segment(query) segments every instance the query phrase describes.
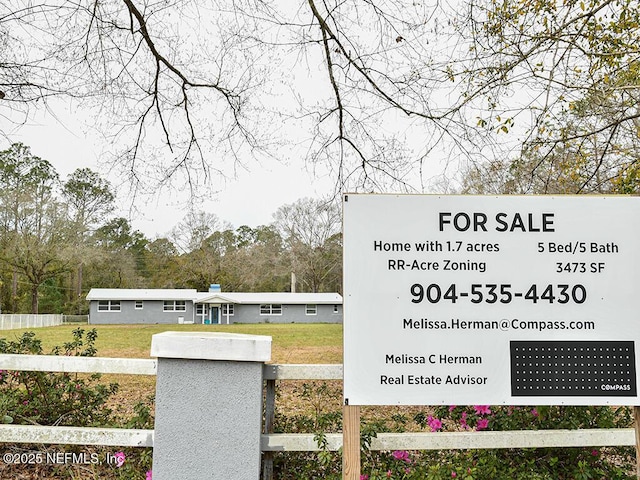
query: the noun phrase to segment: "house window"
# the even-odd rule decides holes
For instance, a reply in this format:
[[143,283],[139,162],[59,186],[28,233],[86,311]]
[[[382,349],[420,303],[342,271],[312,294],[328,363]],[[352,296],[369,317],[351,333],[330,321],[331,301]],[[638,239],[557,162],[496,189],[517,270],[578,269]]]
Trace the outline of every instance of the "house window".
[[280,304],[261,304],[260,307],[260,315],[282,315],[282,305]]
[[170,300],[168,301],[164,301],[163,306],[163,311],[167,312],[176,311],[186,311],[186,301]]
[[313,304],[307,304],[305,308],[305,311],[306,315],[317,315],[317,305]]
[[135,303],[135,308],[136,310],[140,310],[143,309],[143,301],[139,300],[136,300]]
[[225,316],[233,316],[234,314],[234,304],[222,304],[222,315]]
[[103,301],[98,301],[98,311],[111,311],[118,312],[121,310],[120,301],[110,300],[101,300]]

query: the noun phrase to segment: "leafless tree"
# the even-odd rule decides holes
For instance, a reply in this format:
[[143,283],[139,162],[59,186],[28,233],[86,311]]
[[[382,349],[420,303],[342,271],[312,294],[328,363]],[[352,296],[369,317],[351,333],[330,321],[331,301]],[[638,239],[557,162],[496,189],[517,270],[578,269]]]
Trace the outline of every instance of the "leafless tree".
[[324,199],[303,198],[294,203],[281,206],[274,215],[274,225],[278,230],[285,243],[289,258],[291,272],[293,272],[305,291],[319,292],[323,288],[332,288],[335,292],[337,282],[333,280],[336,276],[340,277],[342,262],[341,250],[342,244],[340,206],[334,202]]
[[[638,126],[638,10],[636,1],[557,2],[548,0],[515,4],[485,0],[427,3],[414,0],[365,0],[358,2],[308,0],[293,4],[276,0],[9,0],[0,4],[0,113],[4,122],[0,129],[6,136],[35,109],[56,106],[52,97],[65,97],[91,105],[98,125],[114,142],[113,162],[131,181],[152,191],[165,184],[197,191],[203,183],[269,156],[328,168],[340,188],[368,191],[389,188],[411,191],[427,190],[434,162],[519,157],[525,149],[536,148],[544,160],[568,143],[587,139],[598,144],[595,166],[602,165],[621,133]],[[616,102],[617,110],[594,105],[592,120],[570,134],[556,135],[563,112],[598,94]]]

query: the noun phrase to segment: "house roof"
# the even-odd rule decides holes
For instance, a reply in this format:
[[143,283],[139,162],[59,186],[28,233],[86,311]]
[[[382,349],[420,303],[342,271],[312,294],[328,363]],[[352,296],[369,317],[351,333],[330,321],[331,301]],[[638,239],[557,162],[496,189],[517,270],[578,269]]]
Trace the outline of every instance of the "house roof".
[[271,292],[250,293],[234,292],[198,292],[194,289],[120,289],[92,288],[85,299],[90,301],[95,300],[188,300],[198,303],[226,303],[249,304],[342,304],[342,296],[337,293],[305,293]]
[[101,288],[92,288],[87,295],[86,299],[90,301],[93,300],[186,300],[192,300],[197,296],[197,289],[123,289]]
[[342,296],[337,293],[300,293],[278,292],[245,293],[237,292],[198,292],[196,302],[201,303],[226,303],[249,304],[342,304]]

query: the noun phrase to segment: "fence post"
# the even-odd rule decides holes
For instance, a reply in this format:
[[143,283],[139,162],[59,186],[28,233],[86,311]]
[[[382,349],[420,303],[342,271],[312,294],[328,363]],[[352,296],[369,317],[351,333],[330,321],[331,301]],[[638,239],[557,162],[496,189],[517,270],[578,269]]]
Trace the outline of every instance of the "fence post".
[[[270,379],[266,381],[265,396],[265,406],[264,433],[269,434],[274,433],[275,411],[276,381],[275,379]],[[273,480],[273,452],[264,452],[263,461],[262,480]]]
[[640,406],[634,406],[634,423],[635,431],[636,453],[636,477],[640,480]]
[[260,473],[263,376],[263,364],[271,358],[271,337],[211,332],[165,332],[152,337],[151,356],[158,357],[156,389],[156,410],[153,457],[153,480],[258,480]]

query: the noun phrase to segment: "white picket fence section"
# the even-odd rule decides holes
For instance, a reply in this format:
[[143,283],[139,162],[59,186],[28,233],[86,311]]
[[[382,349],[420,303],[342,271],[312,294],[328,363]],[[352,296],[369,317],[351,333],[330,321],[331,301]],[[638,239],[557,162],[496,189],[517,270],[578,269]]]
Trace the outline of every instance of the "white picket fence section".
[[31,328],[38,328],[62,325],[64,321],[64,315],[60,314],[0,314],[0,330]]
[[[635,446],[635,430],[631,428],[621,429],[556,430],[486,432],[380,433],[371,443],[371,450],[424,450],[570,447]],[[153,430],[66,427],[60,426],[0,425],[0,443],[26,443],[153,447]],[[126,359],[118,358],[16,355],[0,355],[0,369],[7,370],[148,375],[156,375],[157,362],[153,359]],[[264,365],[264,378],[268,388],[278,380],[342,380],[342,365]],[[315,451],[320,450],[312,434],[282,434],[264,433],[261,440],[263,452],[294,451]],[[342,433],[328,433],[327,437],[329,450],[336,451],[342,446]],[[273,399],[267,398],[267,416]]]

